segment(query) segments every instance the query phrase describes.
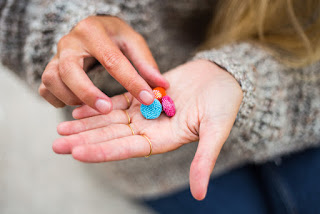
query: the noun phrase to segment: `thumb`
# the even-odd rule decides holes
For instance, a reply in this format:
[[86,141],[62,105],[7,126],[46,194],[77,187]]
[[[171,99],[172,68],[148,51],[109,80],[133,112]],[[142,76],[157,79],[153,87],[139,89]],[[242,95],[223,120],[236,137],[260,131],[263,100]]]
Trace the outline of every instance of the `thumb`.
[[191,164],[190,171],[190,189],[192,194],[195,199],[199,200],[203,200],[206,196],[209,179],[221,149],[228,136],[232,126],[230,127],[224,127],[219,124],[219,128],[217,129],[218,126],[209,123],[205,123],[200,125],[199,136],[199,142],[197,150],[194,158]]

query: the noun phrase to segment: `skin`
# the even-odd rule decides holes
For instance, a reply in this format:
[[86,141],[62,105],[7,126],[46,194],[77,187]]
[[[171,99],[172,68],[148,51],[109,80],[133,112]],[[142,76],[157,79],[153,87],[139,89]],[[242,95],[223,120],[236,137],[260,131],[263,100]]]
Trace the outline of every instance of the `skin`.
[[[129,107],[124,95],[119,95],[111,98],[113,104],[113,110],[107,115],[101,114],[87,105],[81,106],[73,111],[73,117],[79,120],[60,123],[57,129],[59,134],[64,136],[53,142],[53,150],[59,154],[70,154],[79,161],[92,163],[113,161],[146,156],[150,151],[149,142],[140,135],[145,134],[152,142],[153,150],[152,155],[168,152],[177,149],[181,146],[199,140],[198,147],[190,168],[190,186],[193,197],[198,200],[204,199],[207,191],[208,182],[219,153],[230,132],[233,125],[242,100],[242,91],[236,80],[227,72],[211,62],[203,60],[197,60],[182,65],[166,73],[165,76],[171,86],[166,93],[174,100],[176,108],[176,115],[170,118],[162,113],[160,117],[154,120],[147,120],[140,114],[140,102],[129,93],[125,93],[131,101]],[[131,118],[131,125],[135,132],[133,136],[131,130],[127,125],[128,119],[124,109],[126,109]]]
[[148,105],[152,103],[154,99],[151,87],[160,86],[166,88],[170,87],[167,81],[160,73],[158,67],[143,37],[132,29],[132,28],[119,18],[106,16],[93,16],[85,19],[78,23],[69,34],[63,37],[59,42],[57,46],[57,53],[48,64],[45,69],[42,76],[42,82],[39,88],[39,94],[55,107],[62,107],[66,105],[80,105],[85,104],[105,115],[112,110],[112,103],[110,98],[96,87],[90,80],[86,73],[87,68],[97,61],[103,65],[110,74],[121,84],[141,103]]

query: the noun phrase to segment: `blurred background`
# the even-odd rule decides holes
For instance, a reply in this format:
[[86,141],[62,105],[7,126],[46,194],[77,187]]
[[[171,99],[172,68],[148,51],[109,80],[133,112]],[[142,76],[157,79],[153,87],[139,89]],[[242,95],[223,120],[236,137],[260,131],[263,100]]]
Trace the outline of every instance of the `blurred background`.
[[24,82],[19,79],[11,72],[0,64],[0,214],[30,213],[35,214],[66,213],[70,214],[93,213],[152,213],[136,202],[130,201],[125,197],[118,194],[106,180],[102,182],[93,175],[90,174],[89,165],[78,162],[74,160],[69,156],[56,155],[51,148],[52,141],[59,137],[56,131],[56,127],[59,122],[63,121],[63,112],[52,107],[38,96],[26,86]]

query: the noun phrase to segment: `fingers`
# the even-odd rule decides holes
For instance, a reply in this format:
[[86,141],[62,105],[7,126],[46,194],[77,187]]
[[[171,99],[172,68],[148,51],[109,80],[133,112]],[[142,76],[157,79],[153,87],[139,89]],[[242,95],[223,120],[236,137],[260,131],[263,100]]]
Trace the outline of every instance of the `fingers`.
[[[62,102],[67,105],[79,105],[82,103],[75,95],[62,81],[59,74],[59,61],[56,56],[55,58],[51,60],[51,62],[47,65],[45,70],[42,75],[42,82],[43,86],[41,87],[45,87],[49,91],[58,99]],[[44,94],[44,97],[46,100],[46,96],[49,96],[49,94]]]
[[114,110],[109,113],[110,114],[104,115],[100,115],[92,117],[85,118],[80,120],[69,121],[60,123],[57,128],[58,133],[61,135],[70,135],[75,134],[86,131],[103,127],[113,124],[127,124],[128,122],[128,118],[126,114],[123,110]]
[[93,85],[93,84],[82,68],[84,57],[80,54],[82,50],[75,50],[80,47],[77,45],[77,41],[74,39],[68,39],[71,37],[65,37],[59,44],[59,55],[54,57],[54,58],[47,66],[42,76],[42,85],[39,91],[44,98],[54,106],[64,106],[64,104],[71,105],[79,105],[84,103],[103,114],[110,112],[112,105],[110,98]]
[[133,100],[133,96],[130,93],[126,92],[126,93],[118,95],[112,97],[111,99],[114,104],[113,109],[123,109],[121,110],[128,109],[130,107]]
[[[42,88],[42,93],[49,97],[47,98],[56,105],[58,105],[52,95],[67,105],[76,105],[85,104],[100,113],[104,114],[109,113],[112,109],[112,104],[109,98],[96,87],[92,83],[84,70],[94,63],[96,58],[118,82],[124,86],[130,93],[142,103],[148,105],[154,101],[154,95],[150,87],[143,77],[153,86],[161,86],[167,88],[168,83],[161,75],[146,43],[142,37],[135,32],[127,25],[117,19],[107,21],[108,29],[99,18],[91,17],[81,22],[67,35],[62,38],[59,42],[57,56],[47,67],[43,76],[43,81],[44,85],[51,93],[47,93]],[[127,58],[123,54],[117,45],[121,43],[116,42],[117,38],[126,38],[126,43],[122,48],[133,62],[139,69],[142,75],[140,76]],[[97,113],[92,110],[91,113]]]
[[[101,162],[121,160],[137,157],[144,157],[150,153],[150,145],[148,141],[143,137],[139,135],[133,135],[135,136],[130,136],[112,140],[101,143],[96,144],[84,145],[76,147],[72,150],[72,154],[74,158],[80,161],[85,162]],[[153,151],[153,155],[157,153],[157,151]]]
[[84,106],[81,106],[73,110],[72,115],[74,119],[81,119],[94,116],[98,115],[102,114],[101,113],[92,108],[87,105],[82,105]]
[[41,83],[39,88],[38,93],[52,105],[57,108],[60,108],[65,106],[65,104],[56,97],[45,87],[43,83]]
[[194,158],[191,165],[190,172],[190,186],[191,192],[194,198],[198,200],[202,200],[205,198],[207,190],[209,179],[223,144],[228,136],[229,135],[219,131],[213,126],[201,124],[200,129],[200,138],[197,150]]
[[60,61],[59,65],[60,75],[61,79],[80,100],[87,105],[103,114],[109,113],[112,109],[112,104],[110,98],[97,88],[91,81],[85,72],[82,67],[84,59],[72,52],[64,55],[60,54]]
[[[125,93],[126,96],[123,95],[123,94],[112,97],[111,100],[113,104],[113,110],[124,110],[129,108],[132,102],[133,96],[129,93]],[[81,106],[73,110],[72,114],[75,119],[80,119],[95,116],[100,114],[99,112],[86,105]]]
[[122,53],[119,49],[111,40],[106,34],[102,33],[96,36],[96,40],[88,45],[89,52],[103,65],[110,74],[140,102],[149,106],[155,99],[152,90],[148,84],[137,72],[126,57]]
[[169,87],[169,83],[161,74],[149,48],[145,40],[140,34],[135,33],[129,35],[119,43],[120,48],[124,54],[128,57],[140,74],[147,82],[150,86],[155,87],[162,87],[166,89]]
[[132,134],[131,130],[128,125],[124,124],[114,124],[101,128],[96,129],[65,137],[55,140],[53,144],[53,149],[56,153],[61,154],[70,154],[73,148],[78,147],[76,146],[95,144],[107,141],[132,135]]

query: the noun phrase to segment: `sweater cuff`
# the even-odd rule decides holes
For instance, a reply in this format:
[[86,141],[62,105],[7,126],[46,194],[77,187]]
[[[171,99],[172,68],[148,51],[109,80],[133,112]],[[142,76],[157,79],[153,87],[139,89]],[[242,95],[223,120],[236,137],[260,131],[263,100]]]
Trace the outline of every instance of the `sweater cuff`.
[[266,53],[253,45],[249,43],[240,43],[224,46],[219,49],[213,49],[200,52],[195,55],[193,59],[195,60],[200,59],[205,59],[210,61],[216,64],[220,67],[224,69],[232,75],[237,81],[240,85],[242,89],[243,93],[243,99],[236,119],[235,126],[240,126],[244,124],[248,121],[252,114],[252,112],[255,107],[256,99],[254,81],[255,83],[255,64],[262,59],[266,57]]

